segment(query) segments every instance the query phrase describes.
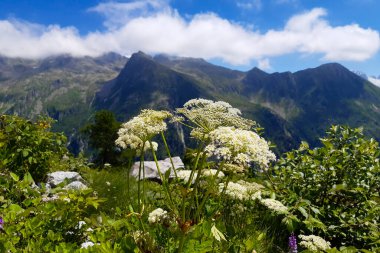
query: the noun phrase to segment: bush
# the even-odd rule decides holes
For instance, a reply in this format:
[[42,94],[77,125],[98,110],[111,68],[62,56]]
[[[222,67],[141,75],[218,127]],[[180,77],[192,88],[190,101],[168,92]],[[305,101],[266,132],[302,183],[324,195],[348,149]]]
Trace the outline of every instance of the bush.
[[21,181],[15,173],[2,173],[0,180],[0,190],[2,193],[0,200],[0,215],[4,222],[3,227],[0,231],[0,252],[72,252],[76,249],[79,249],[81,244],[87,240],[87,232],[88,225],[82,222],[88,217],[96,215],[96,209],[102,200],[93,195],[91,189],[83,191],[75,191],[69,192],[57,190],[53,196],[48,196],[43,188],[36,187],[32,178],[28,172]]
[[57,157],[61,158],[63,154],[67,153],[67,150],[65,146],[66,140],[65,136],[62,134],[49,132],[52,120],[48,118],[42,118],[36,122],[32,122],[16,116],[2,115],[0,119],[0,167],[2,171],[7,170],[13,172],[19,176],[23,176],[28,171],[37,182],[41,182],[45,177],[50,168],[49,163],[53,157]]
[[380,233],[379,229],[380,215],[380,201],[379,197],[380,187],[380,168],[379,159],[380,149],[378,143],[372,139],[365,139],[361,129],[353,129],[341,126],[333,126],[327,133],[326,137],[322,139],[323,147],[310,149],[306,143],[302,143],[299,149],[286,154],[270,172],[271,187],[282,202],[293,207],[293,211],[302,222],[298,229],[306,231],[308,230],[323,236],[334,245],[352,245],[358,248],[372,249],[380,247]]

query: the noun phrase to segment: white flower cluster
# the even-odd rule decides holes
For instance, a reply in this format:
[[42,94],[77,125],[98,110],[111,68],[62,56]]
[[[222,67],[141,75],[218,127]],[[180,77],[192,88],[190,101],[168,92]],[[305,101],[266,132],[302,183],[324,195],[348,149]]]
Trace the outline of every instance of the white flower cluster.
[[219,171],[215,169],[207,169],[203,171],[202,172],[202,176],[209,177],[214,177],[217,173],[217,178],[221,178],[225,177],[225,174],[221,171],[217,172]]
[[272,199],[263,199],[262,198],[261,203],[269,209],[275,212],[280,213],[286,213],[288,212],[288,208],[285,206],[279,201]]
[[[177,177],[185,182],[186,185],[190,179],[191,173],[193,171],[189,170],[178,170],[177,173]],[[194,172],[193,178],[191,183],[193,184],[195,181],[196,176],[197,178],[197,172]]]
[[273,152],[270,151],[268,143],[262,138],[254,132],[246,130],[238,129],[231,127],[220,127],[210,132],[209,135],[211,142],[204,150],[209,157],[214,156],[218,159],[222,159],[228,163],[234,163],[244,167],[253,162],[257,163],[260,167],[267,167],[270,161],[274,161],[276,158]]
[[314,252],[318,252],[325,251],[331,248],[330,242],[329,242],[318,236],[312,235],[307,236],[305,235],[299,235],[299,237],[302,241],[298,244],[301,246],[302,246],[307,249]]
[[[190,179],[191,171],[192,170],[178,170],[177,173],[177,177],[185,182],[186,185]],[[201,177],[213,177],[217,174],[217,170],[213,169],[206,169],[201,172]],[[194,184],[196,179],[198,175],[198,172],[194,172],[193,178],[191,183]],[[221,171],[219,171],[217,178],[222,178],[226,175]]]
[[148,237],[149,239],[149,234],[148,232],[144,232],[140,230],[136,230],[138,231],[134,231],[132,234],[133,239],[134,239],[137,244],[143,244],[147,239]]
[[183,108],[178,108],[177,111],[178,113],[183,115],[193,123],[196,127],[191,131],[191,136],[198,139],[203,139],[207,138],[207,134],[218,127],[223,126],[232,126],[243,129],[251,129],[255,124],[255,122],[247,119],[242,118],[240,110],[234,108],[229,104],[225,102],[221,101],[215,102],[211,100],[201,99],[192,99],[184,104]]
[[231,198],[243,201],[250,200],[261,199],[261,191],[264,187],[262,185],[252,182],[248,182],[241,180],[235,183],[233,182],[229,182],[225,188],[225,184],[226,183],[220,183],[219,186],[219,191],[221,192],[225,189],[225,194]]
[[163,131],[167,130],[167,125],[164,120],[172,116],[169,112],[165,111],[157,111],[148,109],[146,110],[142,110],[140,114],[122,125],[118,132],[118,138],[114,143],[124,149],[128,147],[140,151],[144,145],[144,151],[152,148],[157,150],[158,143],[153,142],[151,148],[149,141],[153,137]]
[[166,211],[161,208],[158,208],[149,213],[148,220],[148,222],[151,224],[163,222],[164,220],[168,218],[168,216],[167,211]]
[[95,245],[92,241],[85,241],[87,242],[83,242],[81,245],[81,249],[82,248],[86,249]]

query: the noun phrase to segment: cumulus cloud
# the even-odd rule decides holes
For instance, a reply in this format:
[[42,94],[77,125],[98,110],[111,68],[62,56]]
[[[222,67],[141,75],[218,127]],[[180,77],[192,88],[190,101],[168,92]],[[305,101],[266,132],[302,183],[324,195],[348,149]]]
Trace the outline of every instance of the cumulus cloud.
[[336,61],[341,60],[363,61],[371,57],[379,50],[380,44],[379,33],[373,29],[360,27],[357,23],[343,26],[332,26],[326,18],[326,10],[318,8],[291,17],[282,29],[261,32],[232,22],[213,13],[201,13],[188,18],[183,17],[169,6],[167,1],[161,0],[143,0],[129,3],[118,3],[112,2],[100,4],[89,10],[101,13],[105,18],[106,31],[102,32],[97,31],[81,36],[74,27],[61,27],[56,25],[44,26],[11,20],[0,21],[0,33],[3,37],[0,41],[0,55],[15,57],[40,58],[46,56],[66,53],[76,56],[97,56],[109,51],[113,51],[128,55],[139,50],[149,53],[163,53],[180,56],[201,57],[207,59],[220,59],[232,65],[239,65],[248,64],[254,61],[261,61],[262,66],[270,67],[269,58],[294,53],[322,55],[323,59]]

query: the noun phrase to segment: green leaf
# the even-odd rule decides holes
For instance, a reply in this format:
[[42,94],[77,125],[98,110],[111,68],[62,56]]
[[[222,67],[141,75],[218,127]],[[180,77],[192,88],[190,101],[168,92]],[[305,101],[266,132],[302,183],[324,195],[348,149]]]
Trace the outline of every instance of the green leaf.
[[22,152],[23,156],[23,157],[27,157],[29,155],[29,151],[24,149]]
[[319,210],[320,209],[318,209],[314,207],[310,207],[312,211],[316,214],[321,214]]
[[215,226],[214,224],[211,229],[211,232],[214,237],[217,241],[221,241],[222,240],[226,241],[226,239],[222,232],[219,231]]
[[34,183],[34,181],[30,173],[28,171],[24,176],[24,180],[23,178],[24,181],[29,183],[30,184]]
[[171,168],[170,168],[165,172],[164,176],[166,181],[168,181],[170,176]]
[[300,206],[299,208],[298,206],[298,209],[305,218],[309,218],[307,217],[309,216],[307,212],[304,208]]
[[10,172],[10,175],[15,182],[18,182],[19,180],[19,176],[12,172]]
[[11,204],[9,207],[9,211],[17,213],[24,211],[25,210],[18,205],[16,204]]

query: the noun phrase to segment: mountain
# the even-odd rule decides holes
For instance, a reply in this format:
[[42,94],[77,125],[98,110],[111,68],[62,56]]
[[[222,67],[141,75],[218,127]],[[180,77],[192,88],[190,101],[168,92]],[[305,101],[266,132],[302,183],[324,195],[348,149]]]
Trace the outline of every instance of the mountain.
[[16,114],[32,118],[34,118],[41,114],[48,115],[60,121],[55,126],[56,130],[65,132],[70,135],[73,129],[77,129],[86,122],[92,110],[90,105],[95,95],[95,92],[107,81],[115,77],[127,62],[127,58],[114,53],[109,53],[96,58],[86,57],[77,58],[67,55],[62,55],[41,60],[29,60],[0,57],[0,113]]
[[[45,113],[58,120],[56,130],[64,130],[67,134],[71,134],[84,124],[95,110],[106,109],[115,112],[119,120],[128,120],[144,108],[163,109],[173,110],[181,106],[190,99],[200,97],[215,100],[223,100],[242,110],[243,116],[256,120],[264,129],[264,136],[276,144],[278,153],[297,147],[301,140],[306,140],[313,146],[319,145],[319,139],[331,124],[347,124],[355,127],[364,126],[366,133],[380,140],[380,88],[339,64],[332,63],[296,72],[268,73],[256,68],[246,72],[233,70],[211,64],[202,59],[194,58],[174,57],[166,55],[150,56],[138,51],[128,59],[112,53],[95,58],[88,57],[76,58],[63,55],[40,60],[33,60],[0,58],[0,109],[2,113],[15,113],[33,118],[41,113]],[[178,136],[172,135],[175,141],[181,142],[181,132],[186,130],[177,128],[173,130]]]
[[380,102],[380,90],[364,79],[353,73],[341,65],[334,63],[293,73],[289,72],[269,74],[257,68],[251,70],[247,72],[236,71],[213,65],[201,59],[174,57],[163,55],[152,57],[140,52],[132,55],[125,67],[117,77],[105,85],[99,92],[94,103],[97,109],[108,109],[117,113],[121,119],[125,120],[138,113],[139,109],[146,108],[166,109],[173,110],[189,99],[201,97],[217,100],[224,100],[241,109],[244,115],[255,120],[266,129],[264,135],[278,145],[279,152],[296,147],[302,139],[315,146],[319,143],[319,138],[331,124],[349,124],[353,126],[360,126],[364,124],[368,133],[375,137],[379,138],[380,122],[380,113],[378,109]]

